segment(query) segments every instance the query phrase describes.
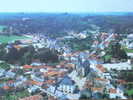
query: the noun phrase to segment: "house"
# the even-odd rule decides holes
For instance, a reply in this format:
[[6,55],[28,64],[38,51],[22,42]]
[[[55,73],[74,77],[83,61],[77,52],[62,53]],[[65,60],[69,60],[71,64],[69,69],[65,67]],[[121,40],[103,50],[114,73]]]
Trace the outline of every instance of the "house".
[[91,90],[92,94],[92,98],[97,100],[101,99],[100,100],[102,99],[103,89],[104,88],[100,88],[92,87]]
[[22,47],[19,45],[14,45],[13,47],[17,49],[19,51]]
[[38,62],[34,62],[30,65],[33,66],[41,66],[46,64],[44,63]]
[[64,80],[60,80],[62,81],[59,83],[58,91],[59,90],[65,93],[73,93],[75,89],[75,85],[74,82],[70,77],[66,76],[62,79]]
[[37,92],[35,91],[39,88],[35,85],[33,85],[28,88],[28,92],[32,93],[35,92]]
[[26,97],[18,100],[43,100],[43,97],[40,95],[32,95],[34,96]]
[[56,76],[60,73],[57,71],[49,71],[45,73],[44,72],[44,76],[50,77],[55,76]]
[[21,40],[19,41],[23,44],[32,44],[32,39],[28,39],[24,40]]
[[16,80],[21,81],[26,81],[27,79],[27,78],[21,75],[22,76],[18,76],[16,79]]
[[105,89],[101,88],[92,87],[91,90],[93,93],[98,93],[96,92],[103,93],[103,90]]
[[97,93],[92,93],[92,99],[97,100],[102,100],[103,98],[103,94],[99,92],[95,92]]
[[4,83],[3,85],[2,83],[2,88],[5,90],[9,90],[11,88],[7,85],[9,84]]
[[103,73],[104,78],[109,79],[109,80],[113,78],[112,77],[110,73],[106,72],[107,73]]
[[71,63],[69,63],[65,65],[66,68],[71,69],[75,69],[75,64]]
[[23,85],[23,81],[16,81],[18,82],[14,82],[14,87],[23,87],[24,83]]
[[30,65],[25,65],[24,64],[23,69],[31,69],[34,68]]
[[117,81],[118,84],[122,85],[127,83],[125,80],[119,79]]
[[127,62],[121,62],[123,63],[119,63],[109,64],[103,64],[103,67],[107,69],[108,70],[114,69],[117,70],[131,70],[132,69],[131,65]]
[[110,89],[109,90],[109,97],[112,99],[114,99],[118,97],[117,92],[117,90],[112,88]]
[[8,86],[13,87],[14,85],[14,81],[13,80],[9,80],[7,83]]
[[43,82],[39,82],[34,80],[31,80],[30,83],[32,85],[42,86],[43,84]]
[[133,40],[133,34],[129,34],[127,37],[128,40]]
[[133,43],[131,43],[126,47],[129,49],[133,49]]
[[56,83],[56,80],[48,80],[43,83],[45,84],[52,85]]
[[100,64],[98,64],[97,63],[96,68],[103,73],[106,72],[106,68],[105,68]]
[[38,77],[34,75],[31,75],[31,79],[35,81],[42,82],[44,82],[44,77]]
[[110,83],[109,80],[102,78],[95,78],[94,81],[95,79],[95,83],[100,83],[98,84],[106,85]]
[[5,76],[8,78],[14,78],[16,74],[13,72],[9,71],[7,72],[6,72]]
[[85,39],[87,36],[87,34],[85,33],[80,33],[76,35],[78,36],[77,37],[81,39]]
[[45,68],[41,68],[40,71],[41,72],[46,73],[44,72],[48,72],[49,71]]

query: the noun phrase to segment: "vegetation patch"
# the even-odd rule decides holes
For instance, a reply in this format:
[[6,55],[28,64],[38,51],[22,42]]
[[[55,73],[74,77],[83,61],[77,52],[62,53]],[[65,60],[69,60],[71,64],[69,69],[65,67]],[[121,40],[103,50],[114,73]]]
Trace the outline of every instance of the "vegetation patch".
[[124,50],[128,53],[133,53],[133,49],[124,48],[126,49]]
[[20,100],[18,99],[30,96],[29,92],[25,90],[21,91],[17,91],[16,93],[11,92],[6,94],[6,95],[1,98],[3,100]]
[[0,35],[0,43],[6,43],[16,40],[25,39],[29,37],[21,36],[13,35],[9,36],[5,35]]
[[9,64],[2,62],[4,63],[0,63],[0,68],[5,69],[10,69],[10,65]]
[[128,89],[127,93],[129,96],[133,95],[133,89],[129,90]]
[[7,26],[1,25],[0,26],[0,32],[4,30],[6,27]]

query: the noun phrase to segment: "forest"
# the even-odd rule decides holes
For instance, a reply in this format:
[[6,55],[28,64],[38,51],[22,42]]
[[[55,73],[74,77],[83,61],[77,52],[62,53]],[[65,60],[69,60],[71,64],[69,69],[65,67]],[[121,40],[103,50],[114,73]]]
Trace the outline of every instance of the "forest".
[[0,16],[0,25],[3,26],[4,26],[2,33],[1,31],[0,33],[15,34],[21,34],[32,33],[30,34],[36,33],[34,34],[41,33],[50,36],[54,38],[57,37],[61,37],[68,34],[68,33],[72,31],[76,33],[80,33],[81,32],[86,31],[89,33],[91,33],[91,31],[102,32],[114,32],[120,34],[129,34],[133,32],[133,16],[132,12],[131,14],[126,13],[122,14],[116,13],[118,14],[86,14],[80,14],[62,13],[20,13],[10,13],[12,14],[1,13]]

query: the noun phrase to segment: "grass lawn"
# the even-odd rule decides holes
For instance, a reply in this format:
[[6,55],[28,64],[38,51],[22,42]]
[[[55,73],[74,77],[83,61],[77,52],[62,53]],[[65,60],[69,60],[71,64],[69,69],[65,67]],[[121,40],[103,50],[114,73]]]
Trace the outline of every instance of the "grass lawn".
[[8,36],[4,35],[0,35],[0,43],[7,43],[12,41],[15,40],[25,39],[29,37],[21,36],[14,35]]
[[105,60],[109,60],[113,57],[111,55],[105,55]]
[[127,93],[129,96],[133,95],[133,89],[129,90],[128,89]]
[[121,47],[128,53],[133,53],[133,49],[128,49],[127,47],[123,46]]
[[133,53],[133,49],[127,49],[126,47],[125,51],[128,53]]

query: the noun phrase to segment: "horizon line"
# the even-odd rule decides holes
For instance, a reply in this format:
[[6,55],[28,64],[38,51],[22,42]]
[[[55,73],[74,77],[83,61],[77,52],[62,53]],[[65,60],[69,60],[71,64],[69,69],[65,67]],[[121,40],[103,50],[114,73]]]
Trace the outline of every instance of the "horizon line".
[[2,11],[2,12],[0,10],[0,13],[129,13],[133,13],[133,11],[99,11],[95,12],[97,11],[93,12],[70,12],[72,11],[68,12],[67,11],[65,12],[61,11],[63,12],[53,12],[55,11],[51,12],[52,11],[47,12],[43,12],[39,11],[41,12],[37,11],[4,11],[6,12]]

